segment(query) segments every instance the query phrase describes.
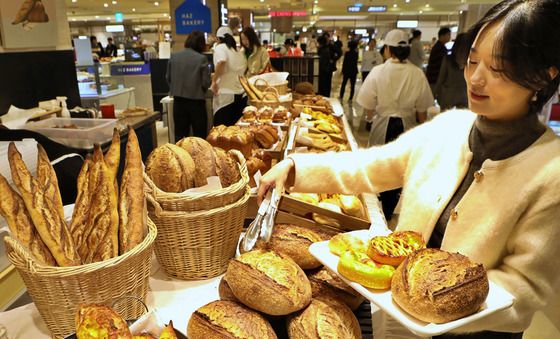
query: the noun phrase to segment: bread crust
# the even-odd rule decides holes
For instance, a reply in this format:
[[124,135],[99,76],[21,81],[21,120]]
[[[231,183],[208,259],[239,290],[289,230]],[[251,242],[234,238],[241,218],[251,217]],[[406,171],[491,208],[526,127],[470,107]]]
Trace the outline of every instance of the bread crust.
[[216,161],[213,155],[213,149],[212,145],[203,139],[195,137],[188,137],[180,140],[177,144],[180,147],[186,150],[190,155],[196,165],[194,181],[196,187],[199,187],[207,185],[207,178],[211,176],[216,176]]
[[132,249],[142,242],[146,233],[147,213],[147,205],[144,190],[142,156],[137,137],[133,129],[129,128],[128,138],[126,147],[125,166],[122,177],[120,193],[118,205],[119,217],[119,228],[118,232],[119,242],[119,253],[123,254]]
[[71,222],[70,229],[74,243],[77,249],[81,248],[83,246],[87,246],[85,243],[89,229],[87,232],[89,213],[90,213],[92,192],[94,189],[90,185],[90,173],[93,169],[93,162],[91,158],[87,157],[83,164],[77,180],[77,195]]
[[235,302],[239,302],[239,301],[235,296],[232,291],[224,277],[221,278],[218,288],[219,296],[221,300],[227,300]]
[[337,299],[344,303],[354,311],[362,304],[365,299],[336,275],[326,268],[324,267],[307,272],[307,275],[311,285],[313,298],[318,298],[323,297],[328,298]]
[[477,312],[486,299],[489,291],[489,284],[486,271],[482,265],[473,262],[468,258],[458,253],[452,253],[430,248],[417,251],[407,257],[397,269],[392,280],[392,296],[394,301],[409,314],[425,322],[444,323],[470,315]]
[[194,177],[195,169],[195,164],[188,152],[180,147],[173,144],[166,144],[153,150],[147,159],[146,172],[155,184],[162,190],[166,192],[172,192],[179,193],[191,188],[195,187]]
[[255,250],[244,254],[230,261],[225,277],[234,295],[244,304],[258,311],[271,315],[286,315],[299,310],[308,305],[311,299],[311,286],[302,269],[290,258],[271,251]]
[[227,153],[222,149],[214,146],[213,152],[215,159],[216,167],[216,171],[220,179],[222,187],[228,187],[233,184],[239,181],[241,177],[239,169],[235,160]]
[[261,315],[254,311],[238,303],[230,301],[220,300],[209,303],[201,307],[193,313],[188,323],[187,334],[190,339],[234,339],[245,338],[276,339],[277,337],[268,321]]

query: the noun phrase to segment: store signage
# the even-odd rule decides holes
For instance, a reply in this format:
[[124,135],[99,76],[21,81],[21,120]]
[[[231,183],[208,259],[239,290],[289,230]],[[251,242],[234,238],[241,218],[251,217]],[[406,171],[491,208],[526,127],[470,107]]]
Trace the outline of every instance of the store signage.
[[124,16],[122,12],[116,12],[115,15],[115,20],[118,24],[119,23],[123,22],[124,18]]
[[106,25],[106,32],[112,32],[110,33],[119,32],[124,32],[124,25]]
[[398,20],[397,23],[397,28],[417,28],[418,26],[418,20]]
[[224,3],[221,3],[220,6],[220,18],[221,26],[227,26],[228,24],[228,10]]
[[136,75],[146,75],[150,74],[150,65],[148,64],[134,64],[132,65],[111,65],[111,75],[113,76]]
[[361,11],[361,6],[348,6],[347,11],[350,13],[356,13]]
[[194,30],[198,30],[204,32],[211,32],[211,18],[210,9],[203,4],[200,0],[185,0],[175,11],[175,16],[176,34],[189,34]]
[[366,12],[375,13],[382,12],[386,12],[388,7],[384,6],[368,6],[366,7],[362,6],[354,5],[352,6],[348,6],[346,10],[350,13]]
[[303,10],[301,11],[270,11],[269,14],[272,17],[302,17],[307,16],[307,11]]
[[387,7],[385,6],[368,6],[367,8],[367,12],[385,12],[387,11]]

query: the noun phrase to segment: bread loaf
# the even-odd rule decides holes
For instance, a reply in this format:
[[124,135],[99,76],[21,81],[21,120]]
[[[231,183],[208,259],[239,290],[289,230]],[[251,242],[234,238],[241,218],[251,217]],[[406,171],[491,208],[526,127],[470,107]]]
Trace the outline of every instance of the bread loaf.
[[12,177],[14,183],[22,195],[27,210],[41,238],[49,249],[59,266],[71,266],[80,265],[81,261],[74,245],[73,240],[63,216],[53,203],[51,199],[47,198],[40,184],[30,173],[24,163],[20,153],[17,150],[13,142],[9,144],[8,154]]
[[411,315],[425,322],[446,323],[475,313],[485,301],[489,291],[489,284],[486,272],[482,265],[473,262],[468,258],[458,253],[451,253],[436,249],[430,248],[417,251],[408,256],[398,267],[392,279],[391,287],[393,300],[404,310]]
[[214,155],[213,157],[212,145],[202,138],[194,137],[188,137],[180,140],[177,145],[186,150],[190,155],[196,165],[194,181],[196,187],[199,187],[207,185],[207,178],[211,176],[216,176],[216,163]]
[[231,290],[226,280],[222,277],[219,284],[218,288],[219,296],[221,300],[227,300],[236,302],[240,302],[239,301],[235,296]]
[[326,268],[323,267],[306,273],[311,285],[313,298],[326,297],[326,298],[337,299],[346,304],[350,309],[355,310],[362,304],[365,299],[336,275]]
[[225,277],[234,295],[244,304],[254,309],[270,315],[286,315],[299,310],[308,305],[311,299],[311,288],[308,280],[301,268],[291,259],[271,251],[255,250],[243,254],[231,260],[226,271]]
[[304,310],[290,317],[287,324],[289,337],[291,339],[314,339],[331,338],[358,339],[362,339],[360,326],[358,320],[349,308],[344,304],[333,299],[323,298],[313,299],[309,306]]
[[90,186],[90,176],[93,166],[92,158],[88,156],[83,164],[77,180],[77,195],[74,207],[72,218],[70,225],[70,230],[75,245],[77,249],[87,245],[85,243],[89,230],[86,232],[91,204],[92,193],[95,189],[92,183]]
[[249,183],[251,187],[257,187],[256,182],[254,177],[257,172],[260,171],[261,175],[265,175],[266,164],[260,159],[254,157],[250,157],[252,158],[247,159],[246,165],[247,167],[249,178],[250,179]]
[[29,249],[38,261],[46,265],[55,266],[56,262],[49,250],[42,240],[37,232],[27,211],[22,198],[11,187],[4,177],[0,174],[0,213],[6,220],[12,236],[19,241],[28,249]]
[[222,187],[228,187],[233,184],[239,181],[241,177],[239,169],[235,160],[227,153],[222,149],[215,147],[213,150],[216,166],[216,171],[220,179]]
[[234,149],[238,150],[243,154],[245,158],[250,158],[254,139],[253,133],[248,129],[237,126],[232,126],[226,127],[221,125],[213,128],[210,132],[207,140],[212,146],[221,148],[227,151]]
[[268,149],[272,147],[279,139],[277,130],[275,127],[268,125],[262,125],[257,127],[253,128],[253,131],[255,140],[261,148]]
[[272,236],[269,242],[265,243],[260,240],[257,241],[256,248],[261,249],[266,249],[271,250],[279,254],[290,257],[303,270],[318,268],[322,264],[309,253],[309,247],[312,243],[323,241],[323,237],[313,230],[300,226],[289,224],[275,224],[273,231]]
[[51,164],[46,152],[43,147],[39,144],[37,144],[38,153],[37,172],[37,179],[39,183],[43,189],[46,197],[52,201],[53,205],[58,211],[60,215],[64,216],[64,212],[63,205],[59,188],[57,176],[55,171]]
[[276,339],[277,337],[268,321],[258,313],[249,309],[246,307],[231,301],[219,300],[221,301],[214,301],[197,309],[192,315],[189,321],[187,329],[187,334],[190,339],[247,339],[251,338],[266,339]]
[[119,218],[119,253],[123,254],[132,249],[142,242],[144,238],[146,225],[147,211],[146,199],[144,192],[143,170],[142,157],[138,140],[133,128],[129,128],[128,138],[126,148],[125,165],[121,181],[121,186],[118,204]]
[[188,152],[180,147],[173,144],[166,144],[153,150],[147,159],[146,172],[158,188],[166,192],[172,192],[179,193],[191,188],[195,187],[194,179],[195,177],[195,165],[191,157]]
[[113,179],[115,187],[115,191],[118,196],[118,185],[117,176],[120,164],[120,157],[121,159],[120,150],[120,136],[119,132],[116,127],[113,131],[113,135],[111,144],[107,152],[104,157],[105,162],[110,172],[114,179]]
[[267,151],[262,149],[254,149],[252,152],[252,157],[257,158],[263,161],[265,165],[265,169],[263,173],[263,174],[267,172],[272,166],[272,158],[271,154]]

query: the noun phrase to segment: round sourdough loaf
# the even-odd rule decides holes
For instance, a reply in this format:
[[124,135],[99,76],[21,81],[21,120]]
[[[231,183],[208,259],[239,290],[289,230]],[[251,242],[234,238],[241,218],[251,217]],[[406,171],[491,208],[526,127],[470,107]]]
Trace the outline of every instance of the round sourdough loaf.
[[258,311],[271,315],[286,315],[300,310],[309,304],[311,297],[311,286],[303,270],[290,258],[272,251],[256,250],[243,254],[231,260],[226,271],[225,277],[234,295],[244,304]]
[[308,307],[302,311],[297,313],[289,318],[287,324],[289,339],[312,339],[333,338],[356,339],[362,338],[359,322],[353,313],[347,305],[335,299],[325,298],[314,298]]
[[223,188],[228,187],[233,184],[239,181],[241,177],[236,161],[227,153],[221,148],[214,147],[213,152],[215,160],[216,167],[216,171],[220,179]]
[[146,164],[146,172],[157,187],[166,192],[170,192],[179,193],[191,188],[195,187],[195,164],[188,152],[180,147],[173,144],[166,144],[153,150],[148,157]]
[[207,178],[211,176],[216,176],[216,162],[213,153],[213,149],[212,145],[202,138],[194,137],[186,137],[177,142],[177,146],[178,146],[186,150],[190,155],[196,165],[194,181],[196,187],[199,187],[207,185]]
[[197,309],[192,315],[189,321],[187,329],[187,334],[190,339],[234,339],[247,338],[276,339],[277,337],[269,322],[260,314],[246,307],[235,302],[220,300],[214,301]]
[[425,322],[446,323],[475,313],[485,301],[489,291],[489,284],[486,271],[482,265],[475,263],[465,256],[458,253],[452,253],[430,248],[417,251],[409,255],[399,266],[393,276],[391,286],[393,300],[409,314]]
[[313,298],[318,298],[322,297],[336,299],[340,300],[353,310],[355,310],[362,304],[365,299],[337,276],[325,267],[307,272],[307,275],[311,285]]
[[[267,249],[289,257],[304,270],[317,268],[322,265],[315,257],[311,255],[308,249],[311,244],[325,240],[325,236],[315,231],[304,227],[291,224],[276,224],[269,242],[265,243],[258,239],[255,249]],[[240,251],[242,254],[242,246],[240,245]]]
[[236,298],[224,277],[221,278],[218,288],[219,296],[221,300],[227,300],[236,302],[240,301]]

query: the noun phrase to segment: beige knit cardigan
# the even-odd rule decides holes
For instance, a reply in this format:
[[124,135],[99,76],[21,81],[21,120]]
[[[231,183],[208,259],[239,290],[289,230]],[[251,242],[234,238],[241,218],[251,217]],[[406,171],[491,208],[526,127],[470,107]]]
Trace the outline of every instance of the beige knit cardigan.
[[[553,324],[560,326],[560,141],[549,128],[538,140],[523,152],[502,161],[485,160],[469,189],[451,213],[442,244],[442,249],[467,255],[473,260],[484,264],[491,280],[507,290],[517,298],[513,307],[461,328],[458,332],[469,332],[485,330],[513,332],[524,331],[529,325],[535,311],[543,310]],[[300,154],[291,156],[295,162],[296,176],[293,191],[303,192],[356,194],[366,192],[378,192],[403,187],[400,216],[397,230],[414,230],[422,233],[425,240],[429,239],[437,221],[467,172],[472,155],[468,145],[468,137],[476,116],[473,112],[457,110],[442,114],[433,120],[407,132],[394,142],[383,146],[351,152],[320,154]]]

